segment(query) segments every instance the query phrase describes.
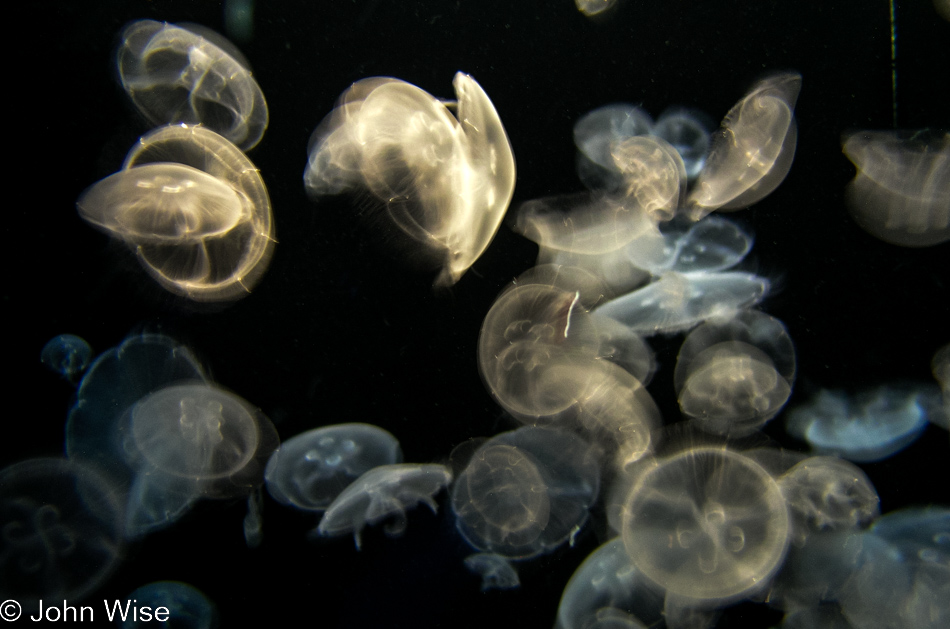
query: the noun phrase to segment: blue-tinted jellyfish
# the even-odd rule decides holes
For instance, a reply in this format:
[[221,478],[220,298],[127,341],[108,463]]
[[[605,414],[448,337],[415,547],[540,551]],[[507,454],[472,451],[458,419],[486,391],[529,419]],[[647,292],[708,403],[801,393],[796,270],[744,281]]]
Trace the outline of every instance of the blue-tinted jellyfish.
[[912,133],[889,131],[862,131],[847,135],[843,141],[843,151],[856,167],[857,173],[847,189],[848,209],[860,227],[875,237],[892,244],[909,247],[927,247],[950,240],[950,132],[917,131]]
[[332,537],[353,533],[357,549],[361,546],[361,532],[364,526],[387,521],[384,529],[387,535],[398,536],[405,531],[407,524],[406,511],[420,503],[429,507],[434,513],[438,509],[434,497],[452,482],[452,472],[441,464],[394,464],[376,467],[366,472],[350,485],[329,505],[316,531],[318,535]]
[[934,385],[887,385],[852,396],[840,391],[822,390],[807,403],[792,409],[786,418],[788,433],[808,442],[816,453],[834,454],[855,462],[871,462],[884,459],[900,451],[918,438],[928,424],[928,409],[940,407],[940,393]]
[[349,423],[322,427],[299,434],[284,442],[271,457],[264,472],[268,493],[278,502],[305,510],[320,511],[327,509],[342,491],[363,474],[373,468],[402,462],[402,452],[397,439],[390,433],[376,426],[359,423]]
[[707,606],[717,606],[740,599],[761,589],[782,564],[789,541],[790,525],[788,511],[779,487],[767,471],[745,455],[719,448],[701,447],[680,452],[667,458],[643,463],[631,477],[633,481],[623,504],[622,535],[626,550],[636,568],[673,596]]
[[459,476],[452,492],[452,504],[458,530],[474,548],[506,557],[522,559],[549,552],[575,535],[587,521],[590,507],[598,498],[600,479],[600,463],[597,450],[575,435],[564,431],[535,427],[525,427],[493,437],[479,448]]
[[268,108],[261,89],[251,75],[247,62],[232,44],[217,33],[195,24],[187,28],[151,20],[139,20],[128,25],[121,35],[122,41],[117,53],[117,66],[122,85],[142,114],[155,126],[170,123],[200,124],[221,135],[243,150],[249,150],[259,142],[268,124]]
[[665,140],[676,150],[683,160],[687,179],[691,181],[695,179],[702,170],[709,152],[711,143],[711,131],[715,126],[704,113],[692,109],[675,107],[668,109],[658,118],[652,129],[652,134]]
[[512,589],[520,586],[520,581],[517,571],[507,558],[494,553],[475,553],[465,558],[464,565],[471,571],[481,576],[482,580],[481,591],[496,589]]
[[65,334],[54,337],[46,343],[41,351],[40,361],[52,371],[60,375],[67,380],[75,384],[77,377],[85,371],[92,359],[92,349],[84,339],[71,334]]
[[40,600],[79,600],[94,590],[111,574],[121,560],[123,536],[123,499],[107,479],[90,466],[80,462],[56,458],[38,458],[24,461],[0,470],[0,600],[13,599],[28,609],[35,607]]
[[[219,625],[219,616],[216,606],[199,590],[188,584],[172,581],[158,581],[141,586],[128,595],[127,600],[132,601],[132,605],[140,608],[147,605],[153,613],[163,607],[161,626],[189,629],[216,629]],[[122,629],[135,629],[155,626],[155,619],[147,619],[139,618],[134,621],[129,613],[121,625]]]

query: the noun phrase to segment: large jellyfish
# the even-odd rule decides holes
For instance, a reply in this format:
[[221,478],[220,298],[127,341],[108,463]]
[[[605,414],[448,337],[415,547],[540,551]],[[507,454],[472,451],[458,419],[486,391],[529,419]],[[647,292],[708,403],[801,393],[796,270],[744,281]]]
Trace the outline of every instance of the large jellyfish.
[[417,87],[393,78],[371,78],[358,81],[341,96],[338,107],[323,121],[312,137],[308,166],[303,177],[310,194],[320,196],[365,187],[380,201],[390,219],[416,246],[428,252],[442,268],[436,284],[453,285],[490,244],[512,197],[515,179],[515,164],[511,146],[497,113],[481,86],[469,75],[458,72],[453,82],[458,101],[443,102]]
[[269,263],[275,241],[271,205],[264,182],[256,168],[240,150],[223,137],[201,126],[172,125],[160,128],[142,137],[129,153],[121,170],[88,188],[77,201],[79,215],[89,223],[127,244],[135,253],[143,267],[166,289],[198,301],[233,300],[247,295],[262,276]]
[[268,108],[261,89],[251,75],[247,62],[238,50],[223,37],[209,29],[195,25],[184,27],[145,19],[130,23],[121,34],[122,41],[117,54],[117,66],[122,85],[142,114],[154,125],[172,123],[199,124],[221,135],[246,152],[259,142],[268,124]]

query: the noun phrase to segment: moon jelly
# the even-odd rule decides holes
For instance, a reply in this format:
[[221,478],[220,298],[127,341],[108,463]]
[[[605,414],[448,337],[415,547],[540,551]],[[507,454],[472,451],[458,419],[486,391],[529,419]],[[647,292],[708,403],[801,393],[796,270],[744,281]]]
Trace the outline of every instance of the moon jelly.
[[41,352],[41,362],[51,370],[59,374],[67,380],[75,384],[76,377],[84,372],[92,359],[92,350],[88,343],[80,337],[69,334],[64,334],[53,338],[45,344]]

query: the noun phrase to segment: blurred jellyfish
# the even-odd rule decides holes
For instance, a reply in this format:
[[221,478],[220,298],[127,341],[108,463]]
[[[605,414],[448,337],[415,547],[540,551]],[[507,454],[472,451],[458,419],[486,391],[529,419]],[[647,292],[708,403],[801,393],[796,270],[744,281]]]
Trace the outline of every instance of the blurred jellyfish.
[[682,158],[673,146],[661,138],[650,136],[636,136],[611,144],[611,153],[615,166],[623,178],[623,184],[620,192],[624,198],[637,204],[654,220],[663,221],[671,219],[675,213],[686,193],[686,170]]
[[766,599],[770,606],[788,611],[818,606],[823,603],[836,600],[851,576],[862,563],[861,554],[864,543],[864,533],[857,530],[813,530],[791,542],[787,556],[780,571],[772,581]]
[[942,405],[939,409],[935,409],[928,418],[932,422],[946,429],[950,430],[950,343],[942,347],[934,354],[931,364],[932,372],[940,387],[942,392]]
[[203,127],[177,126],[162,127],[142,137],[129,153],[121,171],[102,180],[83,192],[77,202],[79,215],[89,223],[125,243],[132,249],[147,272],[166,289],[198,301],[232,300],[245,296],[261,278],[269,263],[275,241],[271,205],[263,180],[255,167],[239,149],[219,135]]
[[327,426],[304,432],[284,442],[270,458],[265,471],[266,486],[269,494],[280,503],[311,511],[323,511],[354,481],[372,468],[402,462],[402,452],[397,439],[384,429],[368,424],[350,423]]
[[674,381],[681,410],[703,430],[723,436],[742,437],[754,432],[779,413],[789,398],[796,371],[794,347],[785,327],[780,321],[761,312],[746,310],[729,319],[714,319],[693,330],[686,338],[678,355]]
[[617,537],[599,547],[584,560],[567,583],[560,601],[555,629],[585,629],[591,627],[614,627],[604,621],[607,617],[615,621],[619,617],[627,619],[628,623],[615,625],[619,627],[652,626],[663,618],[664,593],[638,571],[625,551],[623,540]]
[[695,222],[678,219],[665,224],[660,228],[665,242],[664,256],[657,259],[657,265],[646,267],[651,273],[658,274],[668,270],[684,273],[713,273],[727,270],[742,261],[751,250],[754,239],[735,223],[719,216],[711,215],[699,221]]
[[781,629],[853,629],[841,612],[839,606],[832,604],[825,604],[818,606],[797,609],[785,616],[781,625]]
[[710,154],[689,197],[689,215],[695,220],[717,209],[739,209],[747,207],[768,195],[783,181],[791,166],[797,141],[797,127],[793,112],[801,86],[801,76],[796,73],[783,73],[770,76],[756,83],[747,95],[734,106],[724,119],[720,131],[714,134]]
[[229,41],[209,29],[192,24],[187,28],[150,20],[139,20],[127,26],[121,36],[122,41],[117,53],[117,66],[122,85],[142,114],[154,125],[177,123],[203,126],[219,134],[246,152],[259,142],[268,124],[268,109],[262,91],[252,76],[246,60]]
[[510,143],[497,113],[487,95],[471,76],[458,72],[453,82],[458,101],[444,102],[406,82],[386,77],[360,80],[344,92],[336,109],[326,118],[312,136],[309,161],[304,177],[306,188],[315,197],[365,187],[380,201],[389,217],[403,233],[437,259],[442,269],[436,284],[453,285],[490,244],[512,197],[515,179],[515,164]]
[[203,383],[190,383],[168,386],[140,399],[131,410],[129,431],[125,439],[126,458],[137,473],[130,492],[127,528],[130,536],[145,534],[174,522],[199,498],[227,498],[247,495],[263,483],[264,464],[278,445],[277,433],[269,419],[243,399],[222,389]]
[[784,499],[777,484],[767,472],[752,460],[738,453],[722,449],[701,447],[681,452],[643,467],[635,477],[623,507],[622,533],[625,547],[635,567],[673,596],[707,605],[720,605],[737,600],[761,589],[780,566],[788,546],[789,518]]
[[364,526],[388,520],[384,528],[387,535],[397,537],[405,531],[407,524],[406,511],[420,503],[426,504],[435,514],[438,508],[433,497],[452,482],[451,472],[445,466],[436,464],[393,464],[376,467],[367,471],[336,497],[326,510],[316,531],[320,536],[330,537],[353,533],[357,549],[361,548],[361,532]]
[[822,390],[806,404],[794,408],[787,414],[786,425],[790,434],[809,443],[815,452],[836,455],[858,463],[878,461],[893,455],[912,443],[921,435],[928,423],[928,408],[940,407],[940,392],[932,385],[885,385],[852,397],[840,391]]
[[618,0],[575,0],[575,4],[580,13],[588,17],[600,16],[614,7],[618,5]]
[[950,133],[924,131],[910,133],[890,131],[863,131],[846,135],[843,141],[843,151],[856,167],[857,173],[847,189],[848,206],[854,220],[868,233],[888,243],[910,247],[927,247],[950,240]]
[[495,553],[475,553],[465,558],[464,565],[471,571],[482,577],[481,590],[485,591],[495,589],[512,589],[520,586],[520,581],[517,572],[508,559]]
[[[139,587],[128,595],[127,599],[132,600],[139,606],[147,606],[155,610],[160,607],[167,611],[167,619],[161,625],[185,629],[216,629],[219,625],[219,616],[216,606],[199,590],[188,584],[172,581],[158,581]],[[135,629],[152,626],[152,622],[139,619],[134,621],[130,616],[121,623],[122,629]]]
[[46,343],[41,351],[41,362],[53,371],[72,383],[76,384],[76,378],[85,371],[92,359],[92,349],[85,340],[77,336],[69,334],[65,334],[54,337]]
[[524,427],[517,430],[500,434],[485,442],[476,452],[456,481],[452,495],[452,503],[458,530],[473,548],[507,557],[522,559],[549,552],[574,536],[587,521],[590,507],[598,497],[600,466],[598,454],[587,442],[568,432],[538,427]]
[[121,560],[123,533],[123,500],[110,482],[89,465],[76,461],[54,458],[37,458],[23,461],[0,470],[0,599],[14,599],[27,608],[33,608],[42,600],[79,600],[93,591],[111,574]]
[[666,141],[675,149],[683,160],[687,180],[694,181],[704,166],[710,149],[711,139],[711,132],[714,126],[705,114],[696,110],[675,107],[667,110],[658,118],[652,129],[652,134]]

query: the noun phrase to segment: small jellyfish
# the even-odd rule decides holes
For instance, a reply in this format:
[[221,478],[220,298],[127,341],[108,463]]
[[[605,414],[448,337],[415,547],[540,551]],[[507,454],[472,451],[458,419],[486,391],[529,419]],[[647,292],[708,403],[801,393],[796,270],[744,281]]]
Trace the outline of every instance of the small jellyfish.
[[629,201],[633,201],[655,220],[660,221],[670,220],[676,212],[681,198],[685,198],[687,178],[684,162],[682,158],[673,146],[661,138],[652,136],[636,136],[611,144],[611,153],[615,166],[624,180],[620,193]]
[[696,220],[717,209],[739,209],[747,207],[768,195],[783,181],[791,166],[797,141],[797,127],[793,112],[801,86],[801,76],[796,73],[783,73],[770,76],[756,83],[747,95],[732,108],[723,120],[722,127],[714,136],[711,151],[689,197],[689,216]]
[[117,55],[117,66],[121,83],[141,113],[154,125],[173,123],[204,126],[222,136],[244,151],[250,150],[259,142],[268,124],[268,109],[262,91],[252,76],[246,61],[231,43],[209,29],[192,24],[187,28],[146,19],[133,22],[124,29]]
[[359,423],[349,423],[322,427],[299,434],[284,442],[271,457],[264,472],[268,493],[278,502],[306,510],[325,511],[341,492],[363,474],[373,468],[402,462],[402,452],[397,439],[390,433],[376,426]]
[[807,458],[795,465],[781,476],[777,480],[792,514],[801,528],[808,530],[852,530],[868,526],[879,514],[879,497],[872,483],[860,468],[846,461],[833,457],[820,456]]
[[127,244],[148,273],[167,290],[198,301],[227,301],[246,296],[261,278],[269,263],[275,241],[273,219],[270,202],[264,182],[256,168],[240,150],[223,137],[202,126],[173,125],[160,128],[142,137],[127,156],[122,170],[94,184],[78,198],[77,205],[80,216],[92,225]]
[[388,78],[368,78],[355,83],[341,96],[339,106],[323,121],[311,140],[309,162],[303,178],[310,195],[321,196],[366,187],[385,209],[387,215],[418,251],[425,251],[442,266],[436,285],[453,285],[487,248],[496,232],[511,199],[515,181],[515,164],[511,146],[496,110],[480,85],[469,75],[459,72],[453,80],[457,101],[443,102],[417,87],[400,80]]
[[597,108],[587,113],[576,122],[573,130],[574,140],[579,152],[577,165],[579,177],[589,189],[613,191],[619,189],[623,179],[617,171],[616,165],[611,154],[611,146],[631,137],[649,134],[653,125],[653,121],[649,114],[641,108],[623,103],[618,103]]
[[406,511],[420,503],[426,504],[435,514],[438,508],[433,497],[452,482],[452,475],[449,469],[442,465],[434,464],[394,464],[376,467],[366,472],[339,494],[326,510],[316,531],[319,536],[332,537],[352,533],[358,550],[361,546],[361,532],[364,526],[388,520],[384,528],[387,535],[397,537],[405,531],[407,524]]
[[[191,585],[174,581],[158,581],[141,586],[127,596],[125,600],[132,600],[137,607],[148,606],[154,614],[161,607],[163,611],[161,625],[185,629],[216,629],[219,625],[219,616],[216,606],[200,591]],[[141,618],[134,619],[129,615],[121,624],[122,629],[135,629],[154,626],[154,620]]]
[[0,470],[0,599],[15,599],[26,608],[33,608],[41,601],[79,600],[97,588],[116,568],[122,556],[123,532],[123,499],[110,482],[89,465],[73,460],[53,458],[37,458],[23,461]]
[[63,334],[53,338],[45,344],[41,352],[41,362],[51,370],[57,373],[70,382],[75,384],[77,377],[85,371],[92,359],[92,349],[85,340],[77,336],[69,334]]
[[520,581],[516,570],[508,559],[500,555],[492,553],[475,553],[465,558],[464,565],[471,571],[481,576],[482,580],[481,587],[482,591],[497,589],[512,589],[520,586]]
[[710,132],[715,127],[704,113],[691,109],[675,107],[664,111],[657,120],[652,129],[651,133],[669,143],[676,150],[683,160],[687,180],[694,181],[703,168],[710,149],[711,139]]
[[617,6],[619,0],[575,0],[575,4],[579,12],[588,17],[598,17]]
[[476,451],[456,482],[451,496],[458,530],[473,548],[507,557],[522,559],[549,552],[572,537],[587,521],[590,507],[599,495],[600,469],[598,453],[587,442],[568,432],[538,427],[525,427],[493,437]]
[[763,587],[781,565],[789,542],[789,518],[784,499],[777,484],[765,470],[752,460],[737,452],[709,447],[699,447],[681,452],[640,469],[623,505],[622,535],[625,547],[636,568],[672,595],[705,604],[724,604],[748,595]]
[[909,247],[927,247],[947,241],[950,237],[950,133],[916,132],[911,135],[892,131],[862,131],[847,135],[843,141],[843,151],[856,167],[857,173],[847,189],[847,203],[852,216],[861,228],[877,238],[892,244]]
[[809,443],[816,453],[837,455],[848,460],[859,463],[879,461],[893,455],[912,443],[920,436],[928,424],[928,408],[939,407],[940,393],[934,385],[886,385],[851,396],[841,391],[822,390],[807,403],[791,409],[786,419],[788,433]]

